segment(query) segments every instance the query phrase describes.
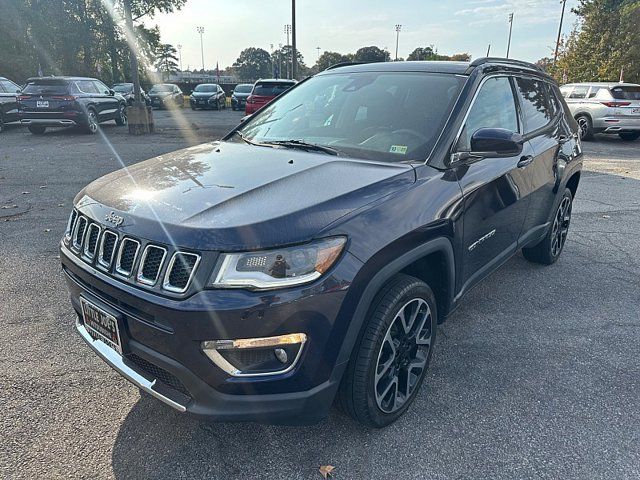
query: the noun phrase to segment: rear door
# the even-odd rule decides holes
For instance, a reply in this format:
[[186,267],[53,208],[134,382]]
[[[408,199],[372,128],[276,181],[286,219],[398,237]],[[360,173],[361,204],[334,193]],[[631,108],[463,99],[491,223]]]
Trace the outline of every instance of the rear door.
[[[527,179],[519,165],[522,159],[533,154],[529,144],[525,142],[523,152],[519,155],[495,158],[485,157],[476,161],[470,161],[458,168],[458,178],[464,197],[463,268],[461,289],[466,290],[505,260],[515,251],[528,206]],[[482,128],[502,128],[514,132],[521,131],[516,101],[511,79],[507,76],[493,76],[484,80],[473,101],[456,145],[456,152],[470,151],[470,141],[474,132]]]
[[101,82],[97,80],[92,80],[96,91],[96,103],[99,104],[100,112],[99,110],[100,121],[104,121],[114,119],[117,117],[119,110],[119,102],[117,98],[110,94],[110,89]]
[[556,196],[554,190],[558,176],[558,155],[561,143],[570,139],[572,133],[565,131],[565,123],[560,121],[561,109],[552,95],[551,86],[543,80],[532,77],[519,77],[514,79],[521,112],[525,139],[529,141],[534,151],[529,162],[521,162],[521,173],[526,176],[525,191],[531,198],[522,232],[521,242],[525,242],[543,231],[548,221]]

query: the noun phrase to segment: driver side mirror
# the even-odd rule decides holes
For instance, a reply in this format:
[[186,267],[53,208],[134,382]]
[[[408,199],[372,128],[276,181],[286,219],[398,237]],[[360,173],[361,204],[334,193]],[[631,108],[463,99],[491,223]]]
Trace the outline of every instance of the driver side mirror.
[[476,153],[483,156],[515,156],[520,154],[523,149],[524,140],[521,134],[505,129],[499,128],[480,128],[472,136],[470,144],[472,153]]

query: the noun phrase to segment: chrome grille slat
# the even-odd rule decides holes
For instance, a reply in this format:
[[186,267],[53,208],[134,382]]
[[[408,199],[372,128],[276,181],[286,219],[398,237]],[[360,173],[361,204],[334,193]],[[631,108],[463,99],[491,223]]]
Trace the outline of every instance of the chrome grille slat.
[[116,248],[118,243],[118,235],[106,229],[101,239],[100,246],[98,256],[98,264],[108,270],[111,266],[116,252]]
[[72,233],[74,229],[76,220],[77,220],[78,214],[77,210],[73,209],[69,217],[66,230],[65,233],[65,239],[70,240],[72,236]]
[[200,256],[193,253],[177,251],[173,254],[166,271],[162,287],[166,290],[177,293],[184,293],[188,288],[191,282],[200,260]]
[[95,223],[91,223],[86,230],[84,245],[84,254],[89,260],[93,260],[95,256],[101,231],[101,227]]
[[116,262],[116,272],[123,276],[128,277],[132,274],[139,251],[140,247],[140,242],[128,237],[123,239],[120,245]]
[[137,279],[139,282],[147,285],[155,285],[159,277],[167,252],[166,248],[150,244],[145,247],[138,270]]
[[88,221],[85,217],[80,216],[77,221],[74,229],[73,238],[73,247],[77,249],[77,250],[81,250],[83,239],[84,241],[84,236]]

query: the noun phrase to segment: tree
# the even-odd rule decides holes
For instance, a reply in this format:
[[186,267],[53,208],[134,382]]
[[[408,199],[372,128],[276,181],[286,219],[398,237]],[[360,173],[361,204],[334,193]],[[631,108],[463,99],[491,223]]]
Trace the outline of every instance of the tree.
[[239,78],[244,81],[252,81],[271,76],[271,58],[268,52],[262,48],[250,47],[243,50],[236,61],[233,65],[234,70],[236,71]]
[[358,49],[354,56],[354,61],[359,62],[367,63],[376,62],[385,62],[390,61],[390,55],[387,50],[383,50],[375,46],[371,46]]
[[322,71],[333,65],[347,62],[351,61],[351,57],[348,55],[344,55],[337,52],[324,51],[314,66],[317,72]]
[[559,55],[555,66],[549,67],[549,71],[559,82],[566,74],[566,80],[571,82],[588,81],[613,81],[619,78],[621,69],[624,69],[625,81],[636,82],[640,81],[640,0],[581,0],[573,10],[580,20],[577,28],[572,31],[568,37],[562,39],[559,49]]
[[467,53],[457,53],[448,58],[450,59],[448,60],[454,61],[458,61],[469,62],[471,59],[471,55]]
[[178,67],[178,58],[176,55],[177,52],[176,48],[169,44],[160,44],[155,54],[156,60],[155,66],[162,75],[163,80],[166,80],[169,74],[176,72]]
[[[279,73],[278,77],[285,78],[289,78],[291,74],[292,47],[290,45],[286,45],[281,48],[274,51],[271,57],[277,74]],[[300,79],[310,75],[310,69],[305,65],[303,57],[299,50],[296,51],[297,65],[297,78]]]

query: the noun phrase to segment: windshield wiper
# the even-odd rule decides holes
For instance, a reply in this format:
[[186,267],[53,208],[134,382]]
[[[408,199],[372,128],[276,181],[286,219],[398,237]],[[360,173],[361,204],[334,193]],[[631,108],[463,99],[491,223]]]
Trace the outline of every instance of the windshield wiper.
[[308,151],[317,151],[325,153],[336,156],[340,155],[342,153],[340,151],[331,147],[326,146],[307,142],[300,140],[278,140],[274,141],[271,141],[267,144],[281,146],[287,148],[296,148]]
[[269,143],[265,143],[257,142],[247,139],[241,131],[237,130],[233,133],[239,136],[241,140],[242,140],[246,143],[251,145],[258,146],[274,148],[274,146]]

